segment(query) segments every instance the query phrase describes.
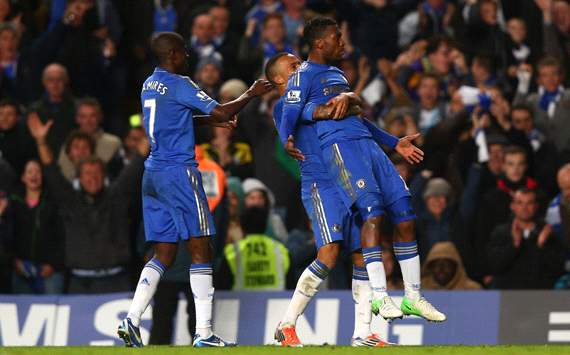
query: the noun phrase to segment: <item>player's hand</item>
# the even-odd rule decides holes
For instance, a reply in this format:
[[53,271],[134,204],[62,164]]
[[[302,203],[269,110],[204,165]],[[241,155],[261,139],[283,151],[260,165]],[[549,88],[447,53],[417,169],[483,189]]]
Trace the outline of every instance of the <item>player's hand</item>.
[[31,135],[38,143],[44,143],[49,131],[53,124],[53,120],[50,120],[43,125],[39,116],[36,112],[31,112],[28,116],[27,124]]
[[238,116],[236,115],[234,115],[229,121],[225,122],[220,122],[212,123],[212,126],[224,128],[231,130],[235,129],[237,126],[238,120]]
[[251,96],[255,97],[260,96],[272,90],[273,89],[273,85],[268,81],[264,79],[257,79],[251,86],[248,90],[248,92]]
[[285,142],[284,148],[288,155],[295,159],[300,161],[304,161],[305,159],[304,155],[303,154],[300,150],[296,148],[294,144],[294,140],[293,136],[289,136],[286,143]]
[[417,134],[406,136],[400,139],[398,143],[395,148],[396,152],[398,152],[408,163],[413,164],[419,163],[423,160],[424,156],[424,152],[413,144],[412,142],[422,134],[418,133]]
[[343,94],[341,94],[329,100],[325,105],[331,108],[331,114],[330,118],[337,120],[343,118],[346,114],[348,110],[350,102],[349,97]]
[[539,248],[543,248],[545,244],[548,240],[552,233],[552,227],[550,224],[546,224],[541,231],[538,237],[537,241],[537,245]]

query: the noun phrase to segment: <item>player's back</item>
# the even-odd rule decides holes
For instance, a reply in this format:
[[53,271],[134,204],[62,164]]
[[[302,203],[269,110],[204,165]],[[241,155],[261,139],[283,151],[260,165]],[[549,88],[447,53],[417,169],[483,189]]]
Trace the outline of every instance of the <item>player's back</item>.
[[[295,145],[304,155],[305,160],[299,162],[301,174],[302,185],[309,184],[313,182],[329,182],[330,178],[322,157],[322,151],[320,147],[320,143],[314,125],[306,124],[299,124],[294,135]],[[282,118],[283,104],[283,100],[281,97],[275,105],[273,111],[273,116],[276,127],[280,126]],[[283,142],[288,137],[280,137]]]
[[177,166],[196,166],[194,146],[195,142],[192,115],[192,110],[198,110],[208,114],[217,104],[194,83],[187,77],[170,73],[160,68],[156,68],[152,75],[143,83],[141,94],[141,101],[143,109],[143,124],[151,144],[151,152],[144,166],[149,170],[160,170],[166,167]]
[[[311,62],[305,62],[297,73],[300,75],[300,80],[308,80],[310,86],[307,101],[317,104],[324,104],[341,93],[350,91],[350,87],[342,71],[333,66],[318,64]],[[364,138],[371,137],[369,130],[363,124],[360,118],[356,116],[350,116],[340,120],[323,120],[315,122],[315,126],[322,148],[338,141]],[[308,77],[303,79],[304,74]]]

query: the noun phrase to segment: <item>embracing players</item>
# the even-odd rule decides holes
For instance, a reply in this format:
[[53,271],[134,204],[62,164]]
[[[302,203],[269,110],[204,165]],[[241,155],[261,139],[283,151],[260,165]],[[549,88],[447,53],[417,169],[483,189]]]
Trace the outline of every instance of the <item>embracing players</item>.
[[196,334],[193,340],[193,346],[202,347],[229,346],[233,344],[224,341],[212,332],[212,303],[214,291],[212,279],[212,253],[209,238],[214,235],[215,231],[194,153],[193,109],[209,115],[201,119],[213,123],[227,122],[253,98],[269,91],[273,86],[265,80],[258,80],[238,99],[222,105],[213,100],[188,77],[181,75],[187,72],[187,54],[182,36],[171,32],[162,32],[153,37],[151,47],[160,64],[143,85],[141,95],[145,130],[151,142],[151,153],[146,161],[142,185],[144,223],[146,240],[154,243],[154,257],[143,267],[129,312],[118,328],[118,334],[128,347],[143,347],[139,329],[140,318],[147,307],[165,270],[171,265],[175,257],[179,239],[186,240],[192,262],[189,272],[196,310]]
[[[357,213],[364,222],[361,229],[361,243],[364,262],[372,290],[372,312],[390,320],[407,315],[416,315],[431,321],[443,321],[447,318],[420,295],[420,265],[415,236],[415,215],[411,206],[410,195],[405,183],[380,147],[372,139],[372,133],[358,116],[349,116],[337,121],[345,115],[351,103],[357,103],[359,99],[349,92],[348,83],[342,72],[331,64],[341,59],[344,52],[344,43],[336,22],[328,18],[315,18],[305,26],[304,37],[310,48],[309,58],[289,79],[283,98],[283,107],[278,128],[280,137],[290,150],[293,143],[292,137],[298,139],[297,144],[302,145],[303,136],[298,135],[298,130],[304,128],[307,123],[302,121],[313,116],[311,112],[317,104],[329,104],[335,108],[332,113],[334,120],[319,120],[309,123],[313,126],[319,141],[324,166],[337,189],[338,195],[346,208]],[[405,296],[399,309],[386,292],[386,278],[382,262],[380,243],[380,220],[386,211],[396,228],[394,250],[402,271],[405,289]],[[316,292],[317,280],[323,278],[323,266],[314,262],[301,277],[287,313],[293,308],[297,308],[300,315],[304,307],[296,306],[303,294],[309,300]],[[278,333],[294,333],[294,323],[287,316],[277,330],[278,340],[285,345]],[[305,306],[308,301],[303,300]]]

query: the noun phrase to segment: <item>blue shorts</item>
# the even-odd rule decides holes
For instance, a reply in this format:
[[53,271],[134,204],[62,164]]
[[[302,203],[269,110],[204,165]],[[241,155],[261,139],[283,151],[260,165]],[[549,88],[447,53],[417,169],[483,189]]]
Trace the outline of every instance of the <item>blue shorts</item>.
[[216,234],[212,216],[209,210],[206,196],[202,184],[201,175],[197,168],[180,166],[158,171],[144,171],[142,187],[143,209],[143,215],[146,239],[148,241],[158,242],[177,243],[179,239],[187,240],[191,237],[210,236]]
[[323,246],[335,242],[340,242],[345,249],[351,251],[359,250],[361,248],[360,239],[360,229],[362,224],[356,214],[351,213],[344,205],[341,200],[337,189],[332,182],[328,184],[314,182],[302,190],[302,201],[306,211],[311,221],[315,242],[318,250]]
[[[333,179],[339,189],[342,201],[349,208],[356,209],[364,220],[382,215],[386,211],[395,216],[400,214],[401,204],[394,205],[397,201],[411,197],[408,188],[390,160],[379,146],[371,139],[366,138],[357,140],[342,141],[323,148],[323,156]],[[391,205],[393,209],[398,208],[397,210],[389,211]]]

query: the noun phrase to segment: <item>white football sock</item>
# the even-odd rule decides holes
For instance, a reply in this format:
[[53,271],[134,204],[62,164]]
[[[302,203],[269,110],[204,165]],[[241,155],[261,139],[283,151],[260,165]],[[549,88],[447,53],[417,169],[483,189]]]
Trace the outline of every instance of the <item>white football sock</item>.
[[317,292],[319,287],[322,282],[328,275],[329,271],[328,267],[316,259],[312,264],[307,267],[302,274],[299,279],[295,290],[284,317],[282,320],[281,325],[286,325],[295,326],[298,318],[304,311],[310,301]]
[[157,286],[166,268],[157,260],[152,258],[145,266],[141,272],[139,280],[136,289],[127,317],[130,318],[133,325],[138,327],[140,323],[140,319],[150,302],[156,291]]
[[213,334],[211,321],[212,319],[212,312],[214,289],[213,285],[212,266],[211,264],[192,264],[190,268],[190,282],[195,304],[196,316],[196,334],[199,334],[203,338],[208,338]]
[[372,290],[365,267],[361,267],[353,266],[352,290],[352,294],[355,305],[355,321],[354,330],[352,338],[366,338],[370,333],[370,326],[372,318],[371,307]]
[[394,252],[397,260],[398,260],[402,273],[405,290],[405,295],[409,300],[414,301],[418,300],[421,296],[420,290],[421,288],[421,283],[420,260],[418,253],[417,242],[398,242],[394,243]]
[[381,253],[381,249],[378,245],[377,247],[363,248],[363,255],[371,286],[373,294],[373,299],[382,299],[387,296],[387,284],[385,271],[383,266]]

